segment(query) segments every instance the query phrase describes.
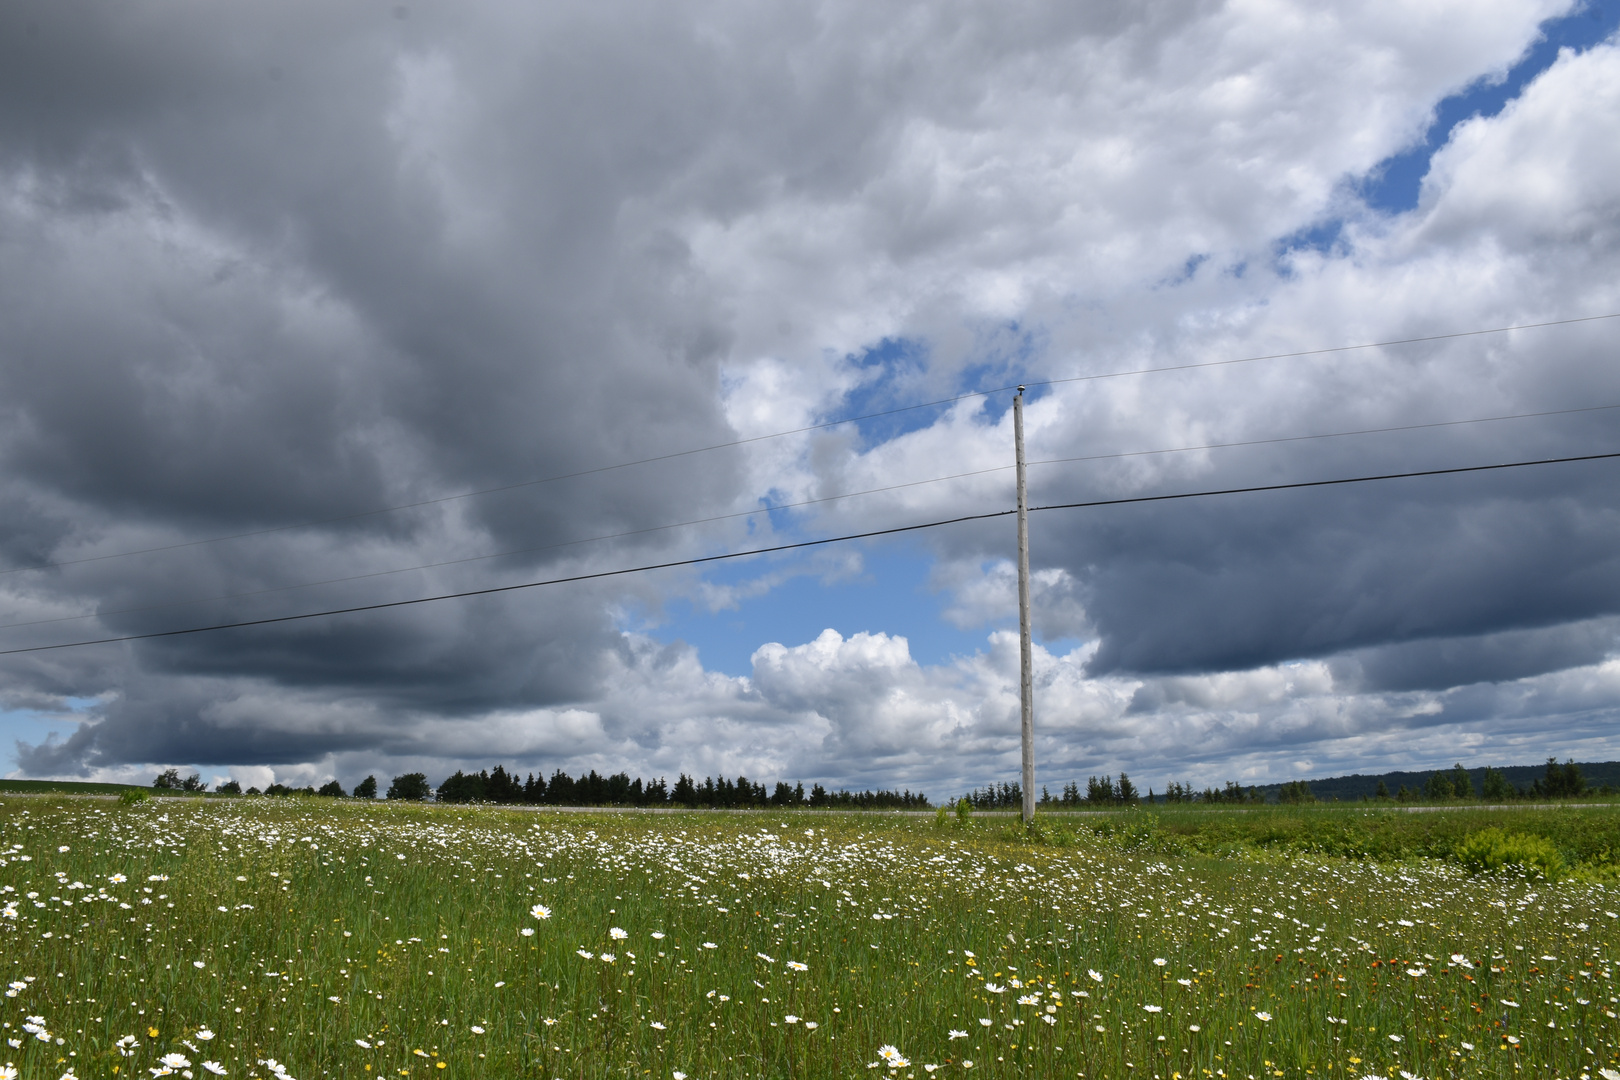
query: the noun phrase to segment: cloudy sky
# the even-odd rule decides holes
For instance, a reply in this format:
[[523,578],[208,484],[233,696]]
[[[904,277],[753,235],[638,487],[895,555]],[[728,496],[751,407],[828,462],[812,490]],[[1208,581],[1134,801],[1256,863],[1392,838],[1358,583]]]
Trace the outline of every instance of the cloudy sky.
[[[422,605],[170,637],[140,635],[566,577],[1002,510],[1013,505],[1010,385],[1027,382],[1031,502],[1044,505],[1620,451],[1620,317],[1620,267],[1620,0],[1518,0],[809,3],[198,3],[193,0],[17,0],[0,11],[0,682],[0,736],[11,775],[140,780],[169,765],[263,785],[484,766],[733,776],[949,793],[1018,775],[1017,636],[1012,519]],[[1032,514],[1039,782],[1128,770],[1139,784],[1265,782],[1354,771],[1620,757],[1620,462],[1597,462]]]

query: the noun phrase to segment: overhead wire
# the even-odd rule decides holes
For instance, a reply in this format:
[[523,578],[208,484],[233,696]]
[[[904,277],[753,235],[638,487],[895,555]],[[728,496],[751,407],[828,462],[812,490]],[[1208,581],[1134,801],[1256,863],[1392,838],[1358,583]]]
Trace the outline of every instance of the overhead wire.
[[1620,404],[1611,404],[1453,420],[1389,426],[1295,436],[1283,436],[1181,447],[1046,459],[1026,464],[1053,464],[1115,459],[1217,449],[1281,444],[1375,434],[1384,434],[1512,420],[1566,415],[1620,409]]
[[1007,465],[955,474],[764,507],[632,530],[627,530],[544,545],[533,546],[414,565],[235,593],[225,594],[68,616],[0,624],[0,629],[67,622],[118,614],[134,613],[190,604],[249,598],[297,589],[344,583],[422,570],[433,569],[519,555],[555,551],[585,544],[645,535],[691,526],[750,517],[855,497],[1003,471],[1014,467]]
[[[198,604],[251,598],[306,588],[314,588],[515,556],[561,550],[577,546],[801,508],[865,496],[1013,470],[1014,464],[997,466],[722,514],[571,540],[348,575],[251,590],[40,619],[0,623],[0,630],[54,624]],[[1042,459],[1027,462],[1028,467],[1286,443],[1461,426],[1483,423],[1620,409],[1620,404],[1612,404],[1343,431],[1113,453]]]
[[1210,361],[1136,369],[1120,372],[1083,375],[1026,383],[1025,386],[1045,386],[1139,375],[1235,365],[1270,360],[1332,354],[1368,349],[1473,337],[1518,330],[1542,328],[1620,318],[1620,313],[1606,314],[1474,330],[1452,332],[1360,344],[1261,355],[1217,361]]
[[[176,550],[340,523],[599,474],[787,437],[1003,393],[1016,388],[1011,384],[904,406],[602,466],[352,513],[142,548],[0,569],[0,575],[57,568]],[[1136,369],[1023,382],[1029,388],[1234,365],[1463,338],[1620,318],[1620,312],[1366,343]]]
[[[222,630],[291,623],[341,615],[402,608],[456,599],[477,597],[711,563],[905,533],[1009,516],[1017,510],[1000,510],[816,539],[614,569],[576,574],[547,579],[310,612],[212,624],[204,626],[112,636],[104,638],[0,650],[0,657],[141,640],[169,638]],[[1482,465],[1452,467],[1310,481],[1299,481],[1045,505],[1029,508],[1031,512],[1116,506],[1277,491],[1308,489],[1446,475],[1455,475],[1620,458],[1620,451]]]

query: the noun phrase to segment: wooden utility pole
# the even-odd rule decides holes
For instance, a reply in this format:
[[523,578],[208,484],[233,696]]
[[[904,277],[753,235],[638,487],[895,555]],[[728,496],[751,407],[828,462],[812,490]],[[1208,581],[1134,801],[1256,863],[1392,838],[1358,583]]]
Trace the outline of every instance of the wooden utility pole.
[[1034,782],[1033,697],[1026,475],[1022,409],[1025,387],[1020,384],[1013,402],[1016,470],[1017,511],[1018,587],[1020,631],[1021,746],[1022,750],[1022,819],[1026,825],[1032,821],[1035,807]]

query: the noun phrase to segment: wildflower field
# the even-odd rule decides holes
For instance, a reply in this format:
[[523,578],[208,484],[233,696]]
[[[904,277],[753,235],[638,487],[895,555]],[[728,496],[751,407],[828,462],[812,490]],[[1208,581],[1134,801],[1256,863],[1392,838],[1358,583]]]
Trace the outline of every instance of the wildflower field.
[[[1558,882],[1511,874],[1473,876],[1450,860],[1358,858],[1239,842],[1292,820],[1324,822],[1323,835],[1415,828],[1393,812],[1345,809],[1209,818],[1221,844],[1200,852],[1194,817],[1157,820],[1149,810],[1052,826],[1033,840],[1006,821],[811,813],[582,814],[290,799],[164,799],[128,806],[102,799],[0,799],[0,973],[6,1078],[419,1076],[720,1078],[993,1076],[1191,1078],[1464,1076],[1615,1077],[1620,1048],[1613,960],[1620,898],[1598,856],[1569,851],[1570,862],[1597,868]],[[1499,812],[1487,824],[1598,843],[1620,817],[1610,809]]]

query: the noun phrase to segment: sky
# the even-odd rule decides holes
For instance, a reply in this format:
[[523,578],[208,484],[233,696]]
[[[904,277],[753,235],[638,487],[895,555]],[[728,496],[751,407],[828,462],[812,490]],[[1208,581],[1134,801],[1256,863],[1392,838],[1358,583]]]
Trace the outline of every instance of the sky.
[[[989,2],[739,4],[716,0],[201,5],[183,0],[16,0],[0,16],[0,772],[145,783],[166,767],[263,787],[472,768],[734,777],[952,795],[1019,775],[1015,525],[1005,516],[716,562],[687,560],[1010,510],[1014,503],[1011,388],[1023,384],[1033,507],[1620,452],[1620,0]],[[1367,771],[1620,758],[1620,459],[1031,513],[1038,784],[1128,772],[1139,786],[1249,784]],[[560,579],[567,583],[200,633],[178,631]]]

